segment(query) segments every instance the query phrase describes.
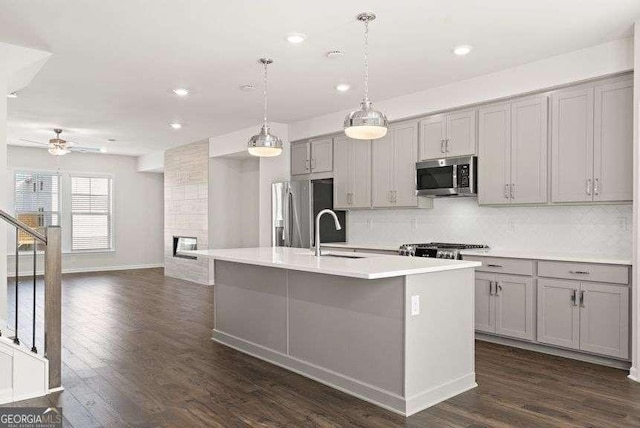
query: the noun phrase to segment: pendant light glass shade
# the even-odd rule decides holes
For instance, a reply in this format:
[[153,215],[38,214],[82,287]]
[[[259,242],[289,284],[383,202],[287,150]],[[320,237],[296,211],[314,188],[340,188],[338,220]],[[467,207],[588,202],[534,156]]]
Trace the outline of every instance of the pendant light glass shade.
[[364,140],[383,138],[387,133],[388,125],[388,121],[385,115],[381,112],[374,109],[368,95],[368,23],[376,18],[375,14],[371,13],[362,13],[357,16],[357,19],[365,24],[365,35],[364,68],[365,72],[364,81],[364,98],[360,105],[360,108],[349,113],[344,121],[344,127],[345,133],[348,137],[356,139],[366,139]]
[[258,61],[264,66],[264,85],[263,89],[264,103],[264,120],[260,132],[249,139],[248,146],[248,151],[250,155],[261,157],[274,157],[280,155],[282,151],[282,142],[280,138],[270,133],[267,118],[267,66],[273,62],[273,60],[268,58],[262,58]]

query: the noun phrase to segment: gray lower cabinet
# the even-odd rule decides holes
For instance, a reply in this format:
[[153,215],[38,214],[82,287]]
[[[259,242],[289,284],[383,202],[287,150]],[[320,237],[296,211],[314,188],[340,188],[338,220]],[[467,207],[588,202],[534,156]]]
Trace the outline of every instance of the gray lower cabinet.
[[625,359],[629,358],[629,290],[627,286],[566,280],[546,279],[538,279],[538,342]]
[[534,302],[533,281],[531,277],[511,275],[491,274],[480,272],[476,274],[475,295],[476,300],[475,313],[476,330],[508,337],[529,340],[534,340],[533,318],[534,310]]

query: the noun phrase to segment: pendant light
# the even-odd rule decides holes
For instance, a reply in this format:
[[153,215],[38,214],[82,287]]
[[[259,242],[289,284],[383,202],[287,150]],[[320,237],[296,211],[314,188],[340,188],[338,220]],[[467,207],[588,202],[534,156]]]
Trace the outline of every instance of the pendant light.
[[264,84],[263,88],[264,106],[264,111],[263,124],[259,133],[251,137],[248,143],[248,151],[250,155],[261,157],[274,157],[280,155],[282,151],[282,142],[280,138],[270,133],[270,131],[267,119],[267,68],[269,64],[273,63],[273,60],[269,58],[262,58],[258,60],[264,67]]
[[348,137],[356,139],[376,139],[384,137],[387,133],[388,121],[385,115],[381,112],[374,109],[368,95],[368,33],[369,23],[375,19],[376,15],[372,13],[362,13],[357,16],[358,20],[364,23],[365,27],[364,64],[364,98],[360,105],[360,108],[351,112],[345,119],[344,126],[345,133]]

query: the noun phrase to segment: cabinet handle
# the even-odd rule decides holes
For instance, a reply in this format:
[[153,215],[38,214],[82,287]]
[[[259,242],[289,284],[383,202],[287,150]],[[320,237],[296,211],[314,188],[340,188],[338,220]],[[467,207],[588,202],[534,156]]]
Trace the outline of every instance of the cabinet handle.
[[487,264],[488,267],[499,268],[503,268],[503,266],[502,265],[494,264]]
[[578,291],[577,289],[573,289],[572,292],[570,299],[571,299],[572,305],[573,306],[577,306],[577,295]]
[[495,294],[497,296],[499,296],[501,291],[502,291],[502,285],[501,287],[500,282],[496,282],[496,286],[497,286]]
[[599,178],[596,178],[594,181],[594,195],[599,195]]
[[445,139],[442,139],[441,142],[441,147],[440,149],[441,153],[445,153]]
[[397,201],[397,191],[393,190],[395,191],[392,191],[393,198],[393,202],[396,203]]
[[587,179],[586,182],[586,193],[587,195],[591,195],[591,179]]
[[580,307],[586,307],[585,302],[585,291],[583,290],[584,291],[580,291],[580,295],[579,299],[580,303]]
[[310,170],[310,162],[308,158],[306,161],[305,159],[305,170],[308,171]]
[[505,199],[509,199],[509,186],[510,188],[509,184],[505,184],[504,191],[504,195]]
[[587,271],[580,271],[574,270],[570,270],[569,273],[574,274],[576,274],[587,275],[591,273]]
[[314,158],[312,158],[311,163],[311,168],[312,170],[316,169],[316,159]]
[[449,145],[449,140],[447,137],[445,145],[445,152],[449,153],[447,152],[449,152],[448,143]]
[[493,287],[494,283],[493,281],[489,281],[489,295],[492,296],[494,295]]
[[511,199],[515,199],[516,197],[516,187],[515,183],[512,183],[510,189],[510,193]]

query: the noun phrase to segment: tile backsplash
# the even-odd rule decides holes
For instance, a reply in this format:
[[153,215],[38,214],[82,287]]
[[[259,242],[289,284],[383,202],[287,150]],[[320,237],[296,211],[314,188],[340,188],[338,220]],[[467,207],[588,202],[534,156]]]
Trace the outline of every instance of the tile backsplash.
[[632,244],[631,221],[632,205],[543,206],[529,207],[480,207],[475,198],[435,199],[433,209],[368,210],[348,212],[348,241],[356,243],[409,243],[439,241],[486,244],[495,249],[503,249],[598,254],[620,257],[630,257]]

